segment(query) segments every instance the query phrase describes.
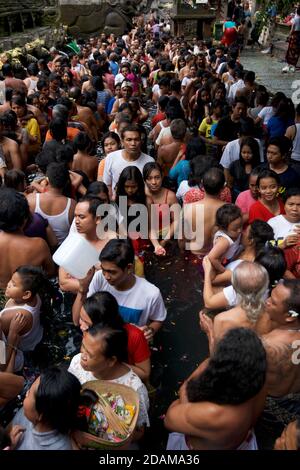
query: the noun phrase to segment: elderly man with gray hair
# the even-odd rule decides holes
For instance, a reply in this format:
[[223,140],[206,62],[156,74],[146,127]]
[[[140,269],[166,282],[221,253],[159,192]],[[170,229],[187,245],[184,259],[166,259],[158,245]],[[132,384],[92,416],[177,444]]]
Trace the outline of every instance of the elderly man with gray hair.
[[[264,311],[265,301],[268,295],[269,281],[269,277],[266,269],[258,263],[253,262],[243,261],[236,268],[232,274],[232,294],[235,298],[234,307],[217,315],[215,318],[212,327],[211,321],[205,314],[200,314],[201,327],[207,332],[210,344],[210,350],[212,350],[215,341],[220,339],[229,329],[240,327],[255,329],[258,320]],[[210,278],[212,267],[209,259],[206,256],[203,261],[203,265],[205,272],[205,279],[207,285],[207,279]],[[204,286],[204,303],[208,294],[207,290]]]

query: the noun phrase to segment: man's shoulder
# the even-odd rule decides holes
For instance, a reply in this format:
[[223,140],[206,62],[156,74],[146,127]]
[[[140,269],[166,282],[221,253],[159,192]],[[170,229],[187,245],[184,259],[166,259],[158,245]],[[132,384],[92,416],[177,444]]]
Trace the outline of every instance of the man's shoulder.
[[122,158],[122,149],[121,149],[113,152],[109,153],[105,159],[105,165],[108,165],[113,163],[111,162],[116,162],[121,160]]
[[149,155],[142,152],[141,153],[139,159],[141,161],[145,161],[145,163],[152,162],[154,161],[154,158]]
[[136,279],[135,288],[140,291],[143,291],[143,296],[147,296],[147,298],[151,297],[158,296],[160,292],[159,288],[144,278],[135,275]]

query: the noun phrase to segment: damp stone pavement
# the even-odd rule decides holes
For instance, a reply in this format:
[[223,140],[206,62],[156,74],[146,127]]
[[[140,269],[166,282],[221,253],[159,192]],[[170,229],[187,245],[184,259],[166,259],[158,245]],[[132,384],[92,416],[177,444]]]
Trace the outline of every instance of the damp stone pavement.
[[292,99],[295,105],[300,103],[300,69],[293,73],[282,73],[282,68],[286,65],[284,61],[276,56],[272,57],[268,54],[263,54],[258,50],[245,49],[241,55],[241,62],[246,70],[255,70],[257,83],[264,85],[270,92],[275,93],[281,90],[287,96]]

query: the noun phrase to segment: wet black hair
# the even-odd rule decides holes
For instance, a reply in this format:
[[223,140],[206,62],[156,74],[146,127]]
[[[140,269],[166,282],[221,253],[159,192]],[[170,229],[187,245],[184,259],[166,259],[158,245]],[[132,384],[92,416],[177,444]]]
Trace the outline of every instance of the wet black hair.
[[46,175],[48,178],[50,185],[54,188],[64,190],[71,185],[70,176],[68,168],[65,163],[61,162],[63,163],[54,162],[49,164],[46,171]]
[[264,169],[260,171],[258,175],[257,183],[256,183],[258,188],[259,188],[260,182],[262,179],[271,178],[275,180],[278,186],[281,186],[280,179],[277,173],[272,170],[266,169]]
[[81,386],[79,380],[71,373],[61,367],[53,366],[40,374],[40,382],[35,394],[35,407],[37,411],[42,417],[42,421],[50,426],[55,430],[63,434],[67,434],[74,426],[76,421],[76,415],[80,397]]
[[244,403],[252,398],[260,392],[265,383],[267,363],[266,358],[266,353],[261,340],[253,330],[246,328],[234,328],[229,330],[219,342],[204,371],[197,377],[188,381],[187,386],[187,394],[189,402],[202,402],[206,401],[222,405],[238,405]]
[[128,181],[132,181],[137,184],[138,188],[136,193],[134,197],[135,202],[139,204],[146,204],[145,187],[143,177],[139,169],[135,166],[128,166],[123,169],[119,177],[116,190],[116,198],[115,200],[118,206],[119,204],[119,196],[127,196],[125,188],[125,183]]
[[120,362],[128,362],[128,337],[126,329],[114,329],[107,325],[103,323],[98,323],[90,328],[87,333],[94,337],[99,336],[103,338],[105,344],[105,348],[102,352],[104,356],[108,359],[115,357]]
[[278,137],[274,137],[269,140],[267,144],[267,148],[271,145],[272,145],[276,146],[280,151],[280,155],[281,153],[282,157],[286,157],[288,154],[291,148],[292,143],[291,140],[284,136],[280,136]]
[[188,141],[186,149],[186,155],[185,159],[189,161],[198,156],[201,155],[205,154],[206,150],[206,148],[204,142],[198,137],[193,137]]
[[216,213],[216,224],[219,228],[223,230],[227,230],[228,227],[230,223],[231,223],[235,220],[242,217],[242,214],[240,208],[234,204],[228,204],[230,203],[226,204],[225,204],[218,209]]
[[46,275],[42,268],[35,266],[25,265],[17,268],[15,272],[18,273],[21,278],[24,291],[30,291],[33,297],[49,282]]
[[124,270],[130,264],[134,264],[134,251],[131,239],[111,239],[105,246],[102,250],[99,258],[101,262],[106,261],[114,263],[118,267]]
[[[300,314],[300,280],[298,279],[283,279],[282,283],[284,287],[288,289],[290,291],[290,295],[286,302],[288,309],[289,310],[293,310]],[[298,319],[299,321],[299,316]]]
[[251,225],[250,224],[249,238],[253,240],[256,254],[258,254],[264,247],[267,242],[274,239],[274,232],[272,228],[267,222],[258,219],[253,221]]
[[86,132],[79,132],[74,139],[73,143],[74,145],[74,151],[77,152],[78,150],[81,151],[85,151],[89,152],[91,149],[93,144],[89,136]]
[[109,191],[107,186],[104,182],[100,181],[95,181],[91,183],[90,183],[87,189],[87,192],[85,196],[89,196],[93,195],[96,196],[100,193],[102,192],[106,194],[109,198]]
[[252,137],[243,137],[240,142],[240,149],[239,160],[242,167],[246,167],[246,163],[245,161],[242,157],[242,147],[246,145],[250,147],[252,154],[252,158],[251,162],[252,168],[258,167],[260,164],[260,152],[259,145],[257,141],[257,140]]
[[287,202],[288,199],[295,196],[300,196],[300,188],[295,188],[289,188],[285,191],[283,199],[284,199],[284,202]]
[[199,186],[202,182],[203,177],[206,171],[213,167],[221,168],[220,166],[215,158],[211,156],[199,155],[191,160],[190,167],[190,173],[188,182],[189,186]]
[[283,250],[277,247],[273,246],[267,244],[267,246],[263,247],[256,256],[255,261],[264,267],[267,271],[269,275],[269,283],[270,287],[274,287],[274,286],[279,280],[283,278],[285,272],[287,267]]
[[59,142],[63,140],[67,139],[67,125],[66,121],[60,118],[56,117],[57,118],[52,119],[49,124],[49,130],[51,135],[53,139]]
[[214,167],[216,168],[211,168],[205,172],[204,176],[203,177],[203,186],[206,193],[210,195],[218,195],[220,192],[224,187],[225,183],[225,179],[224,172],[219,168]]
[[149,177],[151,173],[154,170],[158,170],[160,173],[162,177],[163,175],[163,171],[161,165],[157,162],[147,162],[143,169],[143,178],[145,182]]
[[102,138],[101,143],[103,150],[104,148],[104,144],[106,139],[109,138],[114,139],[117,143],[120,149],[121,147],[121,141],[119,135],[114,132],[110,131],[106,133],[105,133]]
[[13,169],[5,172],[4,177],[4,186],[8,188],[12,188],[16,190],[20,191],[20,186],[23,185],[25,190],[26,180],[26,176],[24,172],[22,170],[18,169]]
[[83,306],[91,321],[93,326],[100,323],[104,324],[112,328],[117,329],[122,329],[124,325],[124,321],[119,312],[119,307],[117,302],[114,296],[110,293],[105,291],[100,291],[102,292],[97,292],[85,300]]
[[95,218],[97,215],[97,210],[100,205],[104,203],[103,200],[102,200],[94,194],[85,194],[78,202],[78,203],[82,203],[87,202],[89,207],[88,208],[88,213],[89,213]]
[[3,230],[5,232],[12,233],[16,231],[22,227],[30,215],[29,205],[26,197],[22,194],[11,188],[1,187],[0,190],[0,230]]

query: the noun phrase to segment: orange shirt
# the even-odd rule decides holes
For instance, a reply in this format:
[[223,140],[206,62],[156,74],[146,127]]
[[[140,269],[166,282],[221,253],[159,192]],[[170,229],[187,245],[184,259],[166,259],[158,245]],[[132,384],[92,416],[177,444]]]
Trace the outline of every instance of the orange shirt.
[[[67,127],[67,140],[73,141],[75,138],[80,132],[80,130],[76,128],[71,127]],[[48,129],[46,136],[45,141],[49,141],[53,140],[52,136],[51,135],[49,130]]]

